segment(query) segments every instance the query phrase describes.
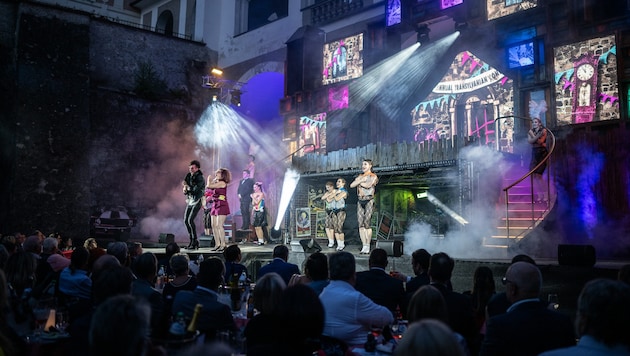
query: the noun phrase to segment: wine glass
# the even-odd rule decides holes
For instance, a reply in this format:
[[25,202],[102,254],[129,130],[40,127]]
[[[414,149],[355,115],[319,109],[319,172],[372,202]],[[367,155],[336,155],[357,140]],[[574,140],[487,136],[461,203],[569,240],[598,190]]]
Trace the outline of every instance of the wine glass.
[[559,301],[558,294],[552,293],[550,294],[548,294],[548,306],[550,309],[557,310],[559,307]]

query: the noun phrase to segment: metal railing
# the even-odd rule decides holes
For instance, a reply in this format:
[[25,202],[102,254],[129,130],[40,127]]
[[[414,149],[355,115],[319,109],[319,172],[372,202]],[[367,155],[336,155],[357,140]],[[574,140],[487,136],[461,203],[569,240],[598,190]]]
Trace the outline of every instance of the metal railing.
[[[537,222],[544,217],[546,211],[550,209],[551,204],[550,179],[550,169],[551,171],[550,159],[556,145],[556,137],[547,127],[546,129],[548,134],[547,139],[548,146],[549,146],[547,154],[538,164],[512,183],[502,189],[505,195],[506,211],[505,209],[506,223],[506,231],[507,238],[511,238],[510,229],[510,221],[509,206],[510,208],[509,194],[510,190],[523,181],[528,178],[530,179],[530,195],[532,224],[527,229],[527,231],[534,227]],[[534,214],[534,182],[533,173],[544,164],[547,164],[546,175],[546,190],[548,201],[543,212],[539,217]],[[496,118],[495,123],[499,120],[511,118],[530,121],[533,118],[510,115]],[[514,236],[514,238],[519,237],[520,234]]]

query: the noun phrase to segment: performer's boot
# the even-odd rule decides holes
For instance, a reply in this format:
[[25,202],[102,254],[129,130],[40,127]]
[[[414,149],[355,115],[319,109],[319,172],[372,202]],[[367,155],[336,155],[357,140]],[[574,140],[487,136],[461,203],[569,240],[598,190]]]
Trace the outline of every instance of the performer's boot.
[[185,248],[187,249],[191,249],[193,245],[193,238],[191,237],[189,237],[190,242],[189,243],[187,247]]
[[191,243],[191,247],[190,249],[198,250],[199,248],[199,240],[196,238],[194,238]]

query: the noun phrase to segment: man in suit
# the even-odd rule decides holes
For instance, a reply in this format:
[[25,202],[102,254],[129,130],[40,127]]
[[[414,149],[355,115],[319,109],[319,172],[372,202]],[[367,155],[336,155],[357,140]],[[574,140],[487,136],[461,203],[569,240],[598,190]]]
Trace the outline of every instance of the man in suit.
[[217,257],[210,257],[200,263],[197,278],[198,285],[194,291],[179,291],[175,296],[172,309],[173,316],[180,312],[184,313],[185,317],[189,320],[192,318],[196,304],[200,304],[203,306],[197,320],[197,329],[201,332],[206,334],[206,340],[214,339],[217,331],[236,331],[236,326],[229,306],[218,301],[218,288],[223,283],[224,279],[225,268],[222,260]]
[[503,282],[506,287],[506,295],[511,304],[506,313],[490,318],[487,323],[487,331],[481,347],[480,355],[484,356],[493,355],[537,355],[545,351],[575,345],[575,336],[570,318],[560,313],[551,310],[541,303],[539,297],[542,284],[542,277],[539,269],[530,263],[524,262],[516,262],[508,268]]
[[452,290],[450,281],[455,262],[446,253],[440,252],[431,256],[428,273],[431,283],[429,284],[441,292],[445,300],[447,306],[449,318],[449,325],[452,330],[462,335],[466,340],[473,354],[476,349],[475,342],[477,334],[476,332],[474,315],[471,298],[467,296]]
[[250,176],[250,171],[246,169],[242,171],[242,178],[239,184],[237,192],[240,202],[240,209],[242,217],[242,223],[241,230],[249,230],[250,224],[250,220],[252,200],[251,195],[253,191],[254,180]]
[[273,261],[259,269],[257,277],[258,279],[267,273],[274,272],[278,273],[282,278],[288,286],[291,277],[295,274],[300,274],[298,266],[294,264],[287,262],[288,258],[289,251],[286,245],[276,245],[273,251]]
[[157,275],[157,258],[152,252],[147,252],[136,258],[134,265],[134,271],[137,279],[133,280],[131,290],[131,294],[135,296],[146,300],[151,308],[151,326],[153,335],[161,335],[164,331],[162,328],[166,319],[164,317],[164,304],[162,296],[160,292],[154,288],[154,281]]
[[385,270],[388,264],[388,259],[387,252],[381,248],[376,248],[370,253],[369,262],[369,270],[356,273],[356,284],[355,289],[365,295],[377,304],[387,307],[392,312],[393,316],[397,316],[397,309],[401,312],[406,314],[404,311],[405,307],[404,302],[404,289],[403,282],[389,275]]
[[416,277],[407,276],[400,272],[396,271],[391,276],[406,282],[405,295],[405,305],[408,305],[411,298],[416,291],[422,286],[430,284],[430,279],[428,275],[428,271],[431,255],[426,249],[419,249],[412,252],[411,259],[412,269]]

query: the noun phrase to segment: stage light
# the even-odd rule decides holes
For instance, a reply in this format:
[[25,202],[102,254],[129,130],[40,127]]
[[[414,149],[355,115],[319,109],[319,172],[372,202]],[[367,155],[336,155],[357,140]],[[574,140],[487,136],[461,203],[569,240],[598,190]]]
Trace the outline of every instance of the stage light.
[[223,70],[217,67],[213,67],[211,71],[211,75],[212,74],[215,76],[222,76],[223,74]]
[[300,174],[296,170],[288,169],[285,173],[281,195],[280,203],[279,203],[276,221],[273,228],[275,230],[279,230],[282,220],[289,205],[292,196],[294,192],[300,178]]
[[422,44],[426,44],[430,42],[429,34],[431,30],[430,29],[427,24],[419,24],[416,31],[417,33],[417,41]]
[[272,240],[276,240],[280,239],[282,231],[280,229],[272,228],[271,231],[271,236]]
[[241,105],[241,96],[242,92],[238,89],[234,89],[230,91],[231,98],[231,102],[232,104],[240,107]]

